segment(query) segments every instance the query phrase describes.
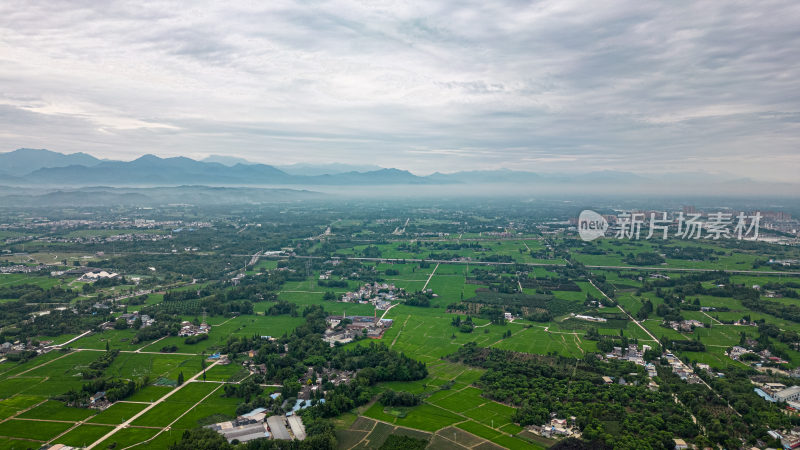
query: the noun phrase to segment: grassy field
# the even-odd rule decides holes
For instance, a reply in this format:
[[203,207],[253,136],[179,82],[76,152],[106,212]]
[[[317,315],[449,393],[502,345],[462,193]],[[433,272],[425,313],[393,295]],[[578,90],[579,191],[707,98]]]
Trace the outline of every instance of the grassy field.
[[11,419],[4,422],[0,423],[0,436],[15,438],[22,438],[43,441],[49,440],[69,429],[74,424],[63,422],[53,422],[41,421],[33,422],[26,420]]
[[104,425],[85,424],[77,427],[55,440],[54,441],[55,444],[62,444],[75,447],[84,447],[94,442],[113,429],[113,427]]
[[30,419],[51,420],[74,421],[81,421],[94,415],[97,411],[88,409],[68,407],[61,402],[55,401],[48,401],[18,416],[20,418]]
[[152,426],[163,427],[175,420],[182,414],[191,408],[192,406],[214,390],[220,387],[219,383],[191,383],[186,386],[163,402],[135,420],[131,425],[140,426]]
[[[110,444],[115,444],[113,448],[126,448],[144,441],[154,436],[159,430],[147,428],[135,428],[129,427],[119,431],[106,440],[100,443],[96,448],[103,449],[109,448]],[[154,449],[158,447],[150,447]]]
[[137,413],[144,409],[147,405],[145,404],[135,403],[116,402],[112,406],[91,418],[88,422],[99,424],[109,424],[113,425],[122,423],[126,420],[132,417]]

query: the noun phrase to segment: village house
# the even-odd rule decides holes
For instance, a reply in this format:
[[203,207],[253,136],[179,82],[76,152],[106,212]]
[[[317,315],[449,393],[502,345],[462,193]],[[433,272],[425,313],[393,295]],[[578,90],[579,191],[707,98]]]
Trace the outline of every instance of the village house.
[[699,328],[706,327],[704,323],[700,321],[692,319],[693,320],[684,320],[679,322],[675,321],[670,321],[669,324],[670,328],[680,332],[692,332],[696,328],[701,327]]
[[133,325],[137,319],[141,319],[142,323],[141,329],[153,325],[156,321],[148,315],[144,314],[141,315],[136,311],[132,313],[124,313],[119,317],[125,319],[128,325]]
[[196,335],[209,333],[211,326],[203,322],[199,326],[192,323],[188,321],[182,321],[181,324],[181,329],[178,335],[182,337],[194,336]]
[[371,303],[379,309],[383,310],[387,309],[391,305],[391,301],[406,296],[405,289],[398,288],[393,284],[375,282],[373,283],[368,283],[360,287],[358,291],[344,293],[340,300],[342,302],[346,302],[367,304]]
[[325,319],[328,324],[328,328],[324,333],[323,340],[333,346],[338,342],[342,344],[350,342],[360,336],[375,339],[381,338],[386,330],[392,326],[393,322],[391,319],[378,319],[376,310],[374,317],[366,316],[347,316],[344,314],[341,316],[329,316]]
[[267,417],[266,408],[257,408],[232,420],[205,426],[224,436],[229,443],[235,440],[239,442],[247,442],[255,439],[266,438],[285,440],[303,440],[307,437],[302,417],[295,415],[288,417],[276,415]]

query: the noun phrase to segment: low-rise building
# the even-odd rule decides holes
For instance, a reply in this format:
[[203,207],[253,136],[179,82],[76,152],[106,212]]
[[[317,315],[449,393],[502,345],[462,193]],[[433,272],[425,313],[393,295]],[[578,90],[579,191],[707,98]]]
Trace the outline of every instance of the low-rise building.
[[779,391],[774,393],[773,397],[776,401],[780,402],[797,401],[800,397],[800,386],[795,385]]

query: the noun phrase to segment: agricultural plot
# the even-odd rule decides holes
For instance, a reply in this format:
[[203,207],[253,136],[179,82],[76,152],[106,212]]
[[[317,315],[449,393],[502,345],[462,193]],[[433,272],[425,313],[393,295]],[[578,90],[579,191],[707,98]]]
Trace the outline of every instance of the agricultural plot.
[[223,391],[219,389],[202,402],[193,408],[184,416],[179,419],[172,427],[176,429],[190,429],[195,427],[232,419],[236,417],[236,409],[241,401],[241,399],[230,397],[222,397]]
[[209,383],[195,382],[187,385],[164,401],[135,420],[131,425],[138,426],[150,426],[163,427],[177,419],[185,412],[191,409],[194,405],[216,389],[222,386],[217,383]]
[[45,381],[46,377],[28,377],[24,378],[16,378],[4,380],[0,385],[0,397],[7,399],[15,395],[23,393],[30,390],[41,382]]
[[103,436],[113,429],[113,427],[104,425],[85,424],[77,427],[60,437],[54,440],[54,444],[62,444],[78,448],[87,446]]
[[[101,442],[96,448],[105,449],[113,444],[115,448],[126,448],[148,440],[161,430],[150,428],[140,428],[128,427],[117,432],[106,440]],[[152,448],[159,448],[157,447],[149,447]]]
[[462,275],[447,275],[439,274],[437,268],[437,273],[433,276],[427,286],[428,289],[432,289],[434,293],[439,296],[431,300],[432,306],[445,307],[449,304],[460,302],[465,295],[464,289],[465,285],[465,277]]
[[506,326],[512,331],[512,336],[490,345],[497,348],[527,353],[546,354],[552,351],[565,356],[576,357],[581,357],[584,352],[580,338],[577,333],[561,332],[552,332],[539,326],[534,326],[527,328],[517,326],[510,325]]
[[65,280],[57,277],[41,276],[37,276],[25,274],[12,274],[0,273],[0,287],[8,287],[26,284],[29,284],[41,287],[43,289],[48,289],[63,283]]
[[217,365],[206,371],[206,381],[240,381],[251,374],[239,364],[229,364],[227,365]]
[[518,438],[509,435],[473,421],[466,421],[456,425],[456,427],[492,442],[504,448],[515,450],[520,449],[543,448],[530,443]]
[[129,401],[142,402],[146,402],[151,403],[162,397],[168,392],[174,388],[165,386],[150,385],[136,392],[125,400]]
[[431,362],[455,351],[464,343],[474,341],[480,345],[487,346],[503,339],[502,335],[506,332],[507,327],[495,325],[488,325],[484,327],[475,328],[472,333],[462,333],[450,324],[454,315],[445,313],[443,309],[433,308],[425,308],[399,305],[389,311],[387,318],[394,319],[394,325],[386,332],[381,340],[394,349],[413,355],[416,359],[427,362]]
[[0,365],[0,378],[13,376],[26,373],[32,369],[56,359],[66,356],[69,353],[58,351],[53,351],[24,362],[15,364],[7,362]]
[[29,448],[33,442],[29,440],[16,439],[8,438],[0,438],[0,449],[5,450],[12,450]]
[[131,329],[123,330],[107,330],[102,332],[90,334],[71,343],[70,346],[74,348],[105,350],[107,343],[110,349],[131,350],[136,350],[146,345],[146,343],[134,343],[132,342],[136,335],[136,331]]
[[49,420],[71,421],[75,422],[84,420],[96,413],[96,411],[88,409],[68,407],[64,403],[57,401],[48,401],[18,416],[18,418],[28,419]]
[[34,440],[43,442],[52,439],[70,428],[74,424],[67,422],[58,422],[38,421],[34,424],[29,420],[10,419],[0,424],[0,437],[21,438]]
[[18,374],[26,378],[33,377],[49,377],[48,384],[56,381],[63,382],[67,382],[80,387],[82,371],[86,369],[90,363],[94,361],[100,356],[100,352],[86,351],[76,351],[68,354],[62,358],[57,358],[44,365],[35,366],[32,370]]
[[[164,338],[144,347],[140,351],[159,352],[162,348],[173,346],[177,347],[176,353],[211,354],[216,350],[220,348],[233,336],[243,336],[250,337],[254,335],[263,336],[280,336],[291,331],[304,322],[302,317],[276,316],[240,316],[233,318],[225,318],[221,322],[219,317],[206,319],[212,324],[208,339],[200,341],[194,344],[185,344],[186,337],[173,336]],[[216,320],[217,324],[213,324],[212,320]],[[270,308],[265,305],[265,309]]]
[[112,406],[96,415],[86,422],[92,423],[113,425],[122,423],[144,409],[148,405],[141,403],[115,402]]
[[[326,301],[322,299],[324,292],[315,293],[297,292],[289,292],[283,291],[279,294],[279,298],[297,304],[300,313],[304,307],[312,305],[322,305],[326,310],[332,314],[341,314],[343,310],[349,315],[372,315],[375,310],[374,306],[370,304],[345,303],[334,301]],[[279,316],[285,319],[286,316]]]
[[425,403],[410,410],[405,417],[395,419],[396,424],[402,426],[432,432],[463,420],[462,418],[437,406],[432,405]]
[[179,373],[183,372],[185,377],[189,378],[202,369],[201,364],[202,356],[195,356],[164,354],[126,353],[120,353],[110,367],[106,370],[106,374],[121,378],[132,379],[148,375],[153,383],[160,377],[176,380]]

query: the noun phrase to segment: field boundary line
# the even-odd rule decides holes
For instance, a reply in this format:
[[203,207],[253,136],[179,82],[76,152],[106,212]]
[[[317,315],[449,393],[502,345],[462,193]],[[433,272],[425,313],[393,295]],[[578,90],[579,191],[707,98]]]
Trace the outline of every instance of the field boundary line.
[[72,352],[68,352],[63,355],[46,362],[27,370],[17,374],[8,377],[8,379],[13,378],[17,378],[29,372],[37,369],[58,360],[72,354]]
[[392,348],[395,344],[400,335],[405,328],[405,327],[407,323],[410,318],[410,315],[407,315],[407,317],[403,324],[402,328],[400,329],[390,345],[390,348]]
[[[371,433],[376,428],[377,424],[379,421],[376,419],[369,417],[368,418],[374,421],[371,429],[364,435],[364,437],[354,445],[350,448],[354,448],[361,444]],[[381,421],[379,422],[385,423],[389,425],[396,426],[396,425],[386,422]]]
[[[90,449],[95,447],[118,432],[120,430],[127,427],[134,421],[161,403],[174,394],[193,382],[202,375],[203,371],[200,371],[184,383],[166,393],[160,398],[142,410],[126,421],[118,425],[111,431],[85,448]],[[217,360],[208,367],[206,368],[207,370],[218,364],[220,360]]]
[[157,437],[165,431],[171,430],[171,426],[195,408],[201,403],[222,387],[222,384],[220,384],[208,394],[185,411],[181,415],[171,422],[165,427],[161,428],[161,430],[153,436],[144,441],[140,442],[124,448],[121,450],[126,450],[132,447],[139,445],[144,444],[151,441]]
[[0,420],[0,423],[4,423],[9,420],[17,418],[19,415],[24,413],[49,401],[49,399],[46,399],[42,401],[17,412],[13,415],[6,418],[2,420]]

